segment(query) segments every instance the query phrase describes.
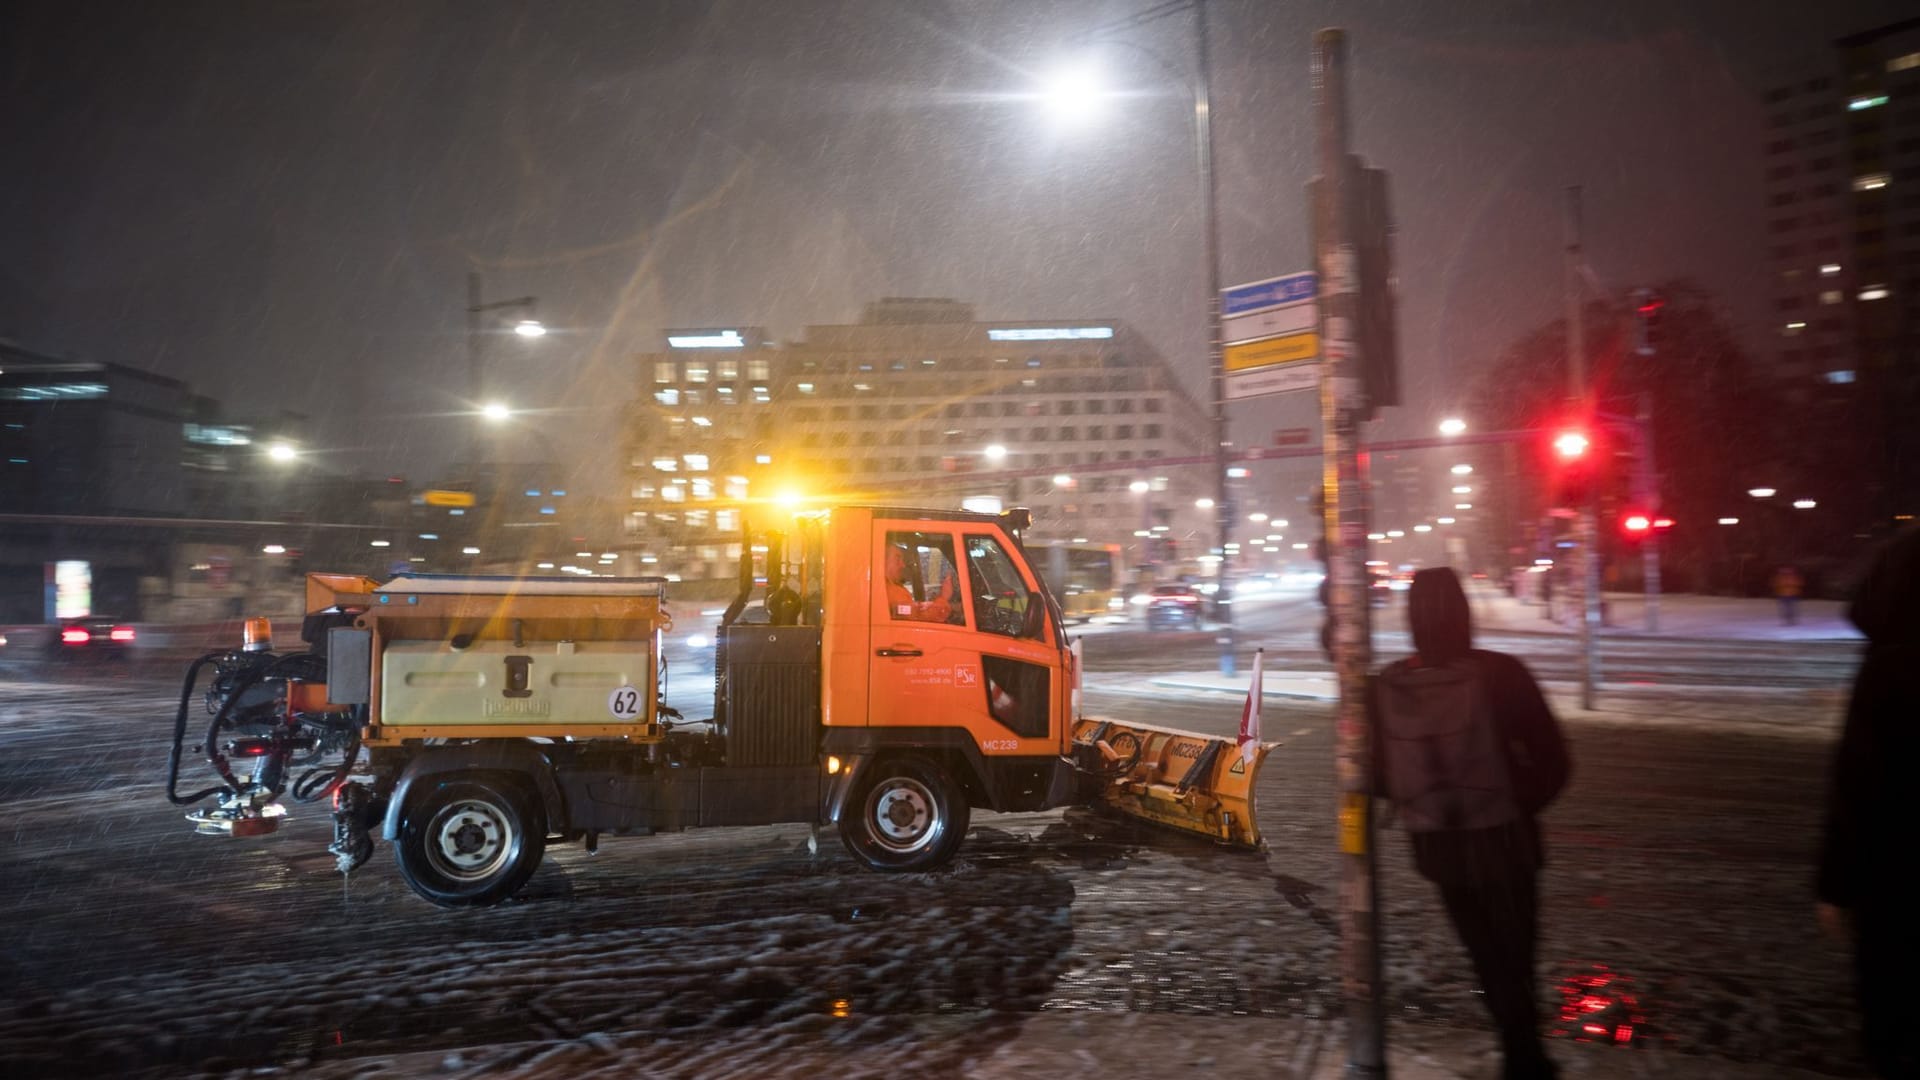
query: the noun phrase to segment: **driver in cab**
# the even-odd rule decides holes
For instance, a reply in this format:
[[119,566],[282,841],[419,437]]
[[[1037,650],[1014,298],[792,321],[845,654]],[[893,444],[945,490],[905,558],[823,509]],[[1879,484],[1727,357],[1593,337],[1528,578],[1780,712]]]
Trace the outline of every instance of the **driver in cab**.
[[894,619],[934,622],[948,622],[954,612],[954,602],[957,598],[957,579],[950,574],[946,579],[946,595],[939,595],[925,601],[917,601],[907,583],[909,555],[897,545],[887,545],[885,564],[886,590],[888,610]]

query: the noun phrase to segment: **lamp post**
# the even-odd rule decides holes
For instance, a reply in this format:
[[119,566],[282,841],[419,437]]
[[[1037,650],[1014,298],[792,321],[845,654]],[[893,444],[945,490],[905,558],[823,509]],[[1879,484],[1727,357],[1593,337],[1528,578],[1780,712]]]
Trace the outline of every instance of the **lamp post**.
[[[468,273],[467,332],[467,346],[469,366],[469,391],[471,400],[491,421],[504,417],[495,413],[504,411],[504,406],[483,405],[484,393],[484,336],[487,331],[487,316],[497,312],[518,309],[526,314],[513,325],[513,332],[522,338],[533,339],[546,335],[546,327],[534,317],[537,307],[537,297],[527,296],[491,302],[483,301],[481,275],[476,270]],[[482,434],[476,429],[472,434],[471,456],[477,461],[481,456]]]
[[[1204,275],[1212,453],[1214,533],[1212,553],[1217,559],[1217,616],[1220,622],[1220,671],[1231,676],[1235,669],[1230,553],[1228,547],[1234,510],[1228,486],[1228,433],[1222,347],[1219,259],[1219,228],[1216,210],[1217,190],[1212,148],[1212,117],[1210,105],[1210,50],[1207,0],[1173,1],[1076,36],[1078,42],[1102,41],[1137,49],[1177,76],[1177,72],[1156,53],[1138,45],[1110,37],[1118,31],[1135,28],[1189,7],[1193,13],[1194,68],[1189,82],[1193,99],[1194,151],[1199,189],[1199,211],[1204,231]],[[1085,85],[1073,88],[1085,95]]]

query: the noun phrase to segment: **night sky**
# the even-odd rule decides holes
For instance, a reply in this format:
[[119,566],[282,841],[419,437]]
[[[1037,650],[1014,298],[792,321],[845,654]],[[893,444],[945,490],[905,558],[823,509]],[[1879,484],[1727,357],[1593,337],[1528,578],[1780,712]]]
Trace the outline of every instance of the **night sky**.
[[[596,485],[613,492],[612,430],[635,385],[630,354],[657,347],[662,327],[761,325],[788,339],[807,324],[854,321],[863,302],[886,295],[949,296],[975,303],[983,318],[1121,318],[1143,329],[1205,394],[1201,240],[1188,89],[1132,44],[1190,70],[1189,14],[1126,32],[1099,62],[1127,95],[1098,123],[1064,131],[1029,97],[1076,33],[1153,5],[1146,0],[1045,3],[881,0],[715,0],[708,2],[15,3],[0,14],[0,335],[41,351],[119,362],[187,380],[240,415],[297,409],[315,418],[314,445],[330,467],[431,477],[454,449],[466,420],[465,273],[483,270],[488,300],[534,294],[557,334],[535,343],[501,339],[491,361],[558,448],[604,464]],[[1504,344],[1561,311],[1561,190],[1584,185],[1590,262],[1603,283],[1622,288],[1686,275],[1719,294],[1748,344],[1761,346],[1764,297],[1760,89],[1777,74],[1827,60],[1831,38],[1910,15],[1906,3],[1287,2],[1211,0],[1224,283],[1309,268],[1304,184],[1314,172],[1309,51],[1316,27],[1350,30],[1355,149],[1393,174],[1407,406],[1393,411],[1379,435],[1425,434]],[[1233,407],[1236,441],[1309,420],[1318,406],[1302,397]]]

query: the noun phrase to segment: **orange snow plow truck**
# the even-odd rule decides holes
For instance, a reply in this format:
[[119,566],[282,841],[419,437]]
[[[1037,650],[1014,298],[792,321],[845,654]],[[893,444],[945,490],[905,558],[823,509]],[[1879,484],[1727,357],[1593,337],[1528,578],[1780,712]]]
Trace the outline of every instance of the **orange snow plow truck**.
[[[167,796],[179,806],[213,801],[187,815],[204,832],[242,836],[272,833],[290,799],[331,802],[339,868],[350,872],[370,857],[375,830],[394,847],[402,877],[426,900],[447,907],[497,904],[526,884],[548,845],[695,827],[800,823],[835,826],[852,855],[876,870],[920,871],[945,865],[963,841],[972,808],[1011,812],[1093,805],[1243,847],[1258,848],[1253,785],[1270,743],[1243,754],[1232,740],[1077,715],[1080,673],[1059,612],[1021,546],[1028,516],[853,506],[792,513],[744,534],[738,590],[716,630],[713,717],[690,722],[660,700],[666,582],[648,578],[548,578],[308,575],[304,650],[275,653],[265,620],[249,620],[245,645],[200,656],[186,674],[168,767]],[[202,698],[209,718],[191,724],[217,783],[198,792],[178,790],[192,704],[207,672]]]

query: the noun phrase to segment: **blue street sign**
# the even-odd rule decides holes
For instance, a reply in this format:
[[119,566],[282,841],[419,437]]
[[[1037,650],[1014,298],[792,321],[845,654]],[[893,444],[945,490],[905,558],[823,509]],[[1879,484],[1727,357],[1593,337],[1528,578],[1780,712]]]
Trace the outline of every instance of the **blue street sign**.
[[1223,316],[1244,314],[1312,300],[1317,297],[1317,275],[1312,272],[1303,272],[1267,280],[1229,287],[1221,291],[1221,312]]

